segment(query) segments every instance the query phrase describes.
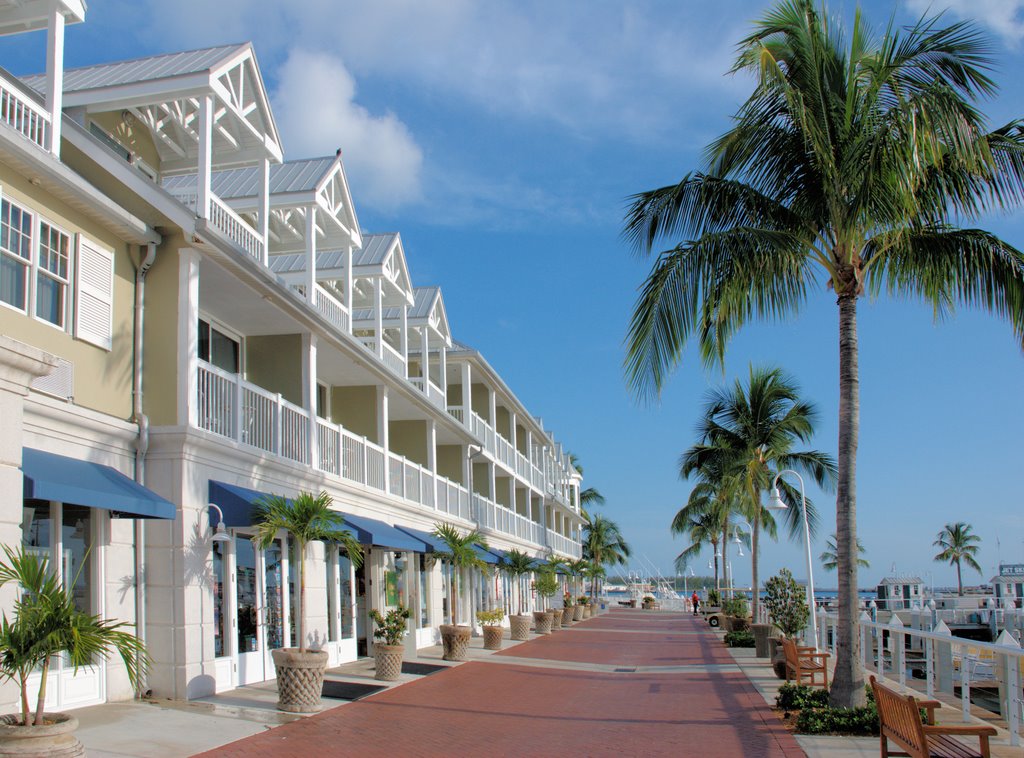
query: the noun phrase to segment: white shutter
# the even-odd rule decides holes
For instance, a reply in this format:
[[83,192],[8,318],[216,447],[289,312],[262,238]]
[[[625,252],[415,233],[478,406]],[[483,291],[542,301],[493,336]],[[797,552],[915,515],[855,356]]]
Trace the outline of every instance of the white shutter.
[[75,304],[75,337],[110,351],[112,345],[113,313],[113,252],[103,249],[96,243],[78,234],[77,281]]

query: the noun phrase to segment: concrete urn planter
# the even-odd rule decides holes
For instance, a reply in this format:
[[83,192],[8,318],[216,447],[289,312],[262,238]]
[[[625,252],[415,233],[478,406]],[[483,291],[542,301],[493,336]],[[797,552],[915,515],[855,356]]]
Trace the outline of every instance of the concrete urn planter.
[[778,679],[786,679],[786,661],[784,652],[780,638],[770,637],[768,641],[772,668]]
[[574,607],[567,607],[562,609],[562,617],[561,621],[564,628],[572,624],[574,620]]
[[751,627],[755,642],[755,654],[757,658],[769,658],[769,638],[772,628],[771,624],[752,624]]
[[510,621],[510,625],[511,639],[521,641],[528,640],[531,622],[531,617],[525,613],[521,615],[513,615],[509,617]]
[[573,621],[579,621],[583,620],[587,616],[586,612],[589,606],[586,606],[581,604],[573,607]]
[[43,756],[57,758],[85,758],[86,752],[74,734],[79,722],[75,717],[62,713],[44,713],[44,719],[50,723],[39,726],[20,726],[20,714],[11,714],[0,717],[0,758],[30,758],[34,756]]
[[441,633],[443,650],[443,660],[450,661],[466,661],[471,634],[471,627],[458,625],[441,625],[439,628]]
[[389,645],[374,643],[375,667],[374,679],[384,681],[397,681],[400,677],[404,655],[404,645]]
[[551,634],[551,624],[552,614],[548,612],[534,612],[533,615],[535,626],[535,632],[539,635]]
[[563,615],[561,608],[547,612],[551,615],[551,630],[553,631],[561,629],[562,625],[561,623]]
[[324,674],[329,656],[326,651],[314,650],[301,651],[297,648],[282,648],[271,651],[275,667],[278,693],[278,710],[296,713],[315,713],[322,709],[321,699]]
[[502,643],[504,632],[504,627],[488,625],[483,627],[484,648],[488,650],[500,650],[502,647]]

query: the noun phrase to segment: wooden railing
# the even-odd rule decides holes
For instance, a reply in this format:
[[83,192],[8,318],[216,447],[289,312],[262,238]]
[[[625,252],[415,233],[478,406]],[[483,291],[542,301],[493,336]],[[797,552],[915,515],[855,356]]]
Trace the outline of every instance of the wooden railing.
[[315,284],[314,295],[314,306],[326,319],[340,331],[344,333],[350,333],[350,315],[348,310],[338,299],[319,284]]
[[210,194],[209,222],[249,255],[258,261],[263,262],[265,242],[262,235],[214,194]]
[[15,85],[4,78],[0,78],[0,120],[17,131],[29,140],[44,150],[48,150],[50,123],[49,113],[40,105],[19,91]]

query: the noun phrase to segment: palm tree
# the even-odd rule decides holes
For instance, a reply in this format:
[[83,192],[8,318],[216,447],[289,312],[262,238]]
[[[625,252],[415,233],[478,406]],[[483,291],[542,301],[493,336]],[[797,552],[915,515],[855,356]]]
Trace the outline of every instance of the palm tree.
[[534,570],[534,559],[526,553],[512,548],[505,554],[500,565],[501,569],[513,579],[518,590],[517,595],[518,609],[517,614],[522,614],[524,609],[523,592],[521,577]]
[[[600,567],[626,564],[631,552],[628,544],[623,537],[617,523],[603,516],[593,516],[584,526],[582,549],[583,557]],[[596,577],[594,577],[591,587],[591,595],[592,601],[596,601]]]
[[298,648],[302,653],[306,650],[305,587],[305,562],[307,547],[313,541],[333,542],[344,548],[354,566],[359,567],[362,562],[362,548],[352,533],[345,528],[342,514],[331,509],[333,500],[325,490],[317,494],[302,492],[292,499],[277,495],[264,496],[256,505],[254,516],[255,533],[252,540],[258,549],[264,550],[270,547],[280,531],[287,531],[293,540],[298,564],[299,600],[296,611]]
[[690,545],[678,554],[675,560],[676,571],[684,571],[693,559],[697,557],[705,545],[711,545],[713,554],[714,588],[720,592],[719,571],[719,560],[722,555],[718,546],[723,543],[723,536],[727,527],[727,512],[719,511],[711,511],[695,512],[697,509],[688,510],[693,502],[695,489],[691,494],[691,502],[677,513],[671,525],[671,530],[674,534],[687,535],[690,540]]
[[953,524],[946,524],[943,529],[939,532],[933,546],[940,548],[940,552],[933,559],[938,562],[946,562],[956,566],[958,582],[958,594],[963,596],[963,589],[961,569],[962,562],[981,573],[982,570],[975,557],[979,550],[980,537],[972,532],[972,526],[964,522],[958,522]]
[[436,523],[432,533],[445,543],[447,550],[435,550],[434,555],[448,561],[453,568],[452,593],[452,624],[458,626],[458,600],[460,584],[460,574],[463,569],[478,569],[486,574],[490,570],[487,564],[479,555],[475,547],[487,549],[488,545],[482,533],[477,528],[464,534],[456,527],[447,523]]
[[73,591],[63,585],[51,569],[47,558],[41,557],[21,546],[14,548],[4,545],[5,560],[0,560],[0,587],[12,582],[20,588],[20,595],[14,604],[12,621],[4,613],[0,623],[0,676],[16,681],[20,687],[21,725],[30,725],[28,678],[35,670],[41,673],[35,712],[31,724],[43,725],[49,668],[54,655],[65,654],[76,674],[80,667],[93,665],[97,659],[116,651],[124,663],[131,686],[137,689],[148,662],[143,643],[129,630],[131,624],[104,619],[79,610],[76,605]]
[[755,76],[755,90],[734,116],[732,128],[708,148],[706,167],[673,185],[635,195],[625,221],[625,235],[640,253],[649,254],[665,240],[671,247],[658,255],[633,312],[627,342],[626,374],[634,390],[646,397],[658,394],[694,335],[706,364],[722,363],[727,342],[738,329],[754,318],[782,319],[797,314],[812,289],[822,284],[839,307],[839,360],[838,476],[836,505],[839,602],[836,668],[830,701],[838,706],[862,704],[864,691],[858,651],[855,464],[859,434],[858,301],[867,292],[918,296],[943,315],[959,303],[983,307],[1010,321],[1017,340],[1024,340],[1024,254],[985,230],[956,226],[990,212],[1019,205],[1024,189],[1024,137],[1020,120],[990,131],[975,102],[994,93],[990,47],[975,26],[964,22],[943,27],[936,18],[924,18],[909,28],[873,34],[858,9],[849,33],[818,9],[814,0],[781,0],[740,44],[734,69]]
[[580,585],[580,578],[589,572],[591,564],[590,559],[582,558],[566,561],[564,565],[569,574],[572,579],[572,600],[571,605],[575,606],[579,595]]
[[[826,570],[830,571],[835,570],[838,564],[837,558],[836,535],[833,533],[828,539],[825,550],[820,554],[819,559]],[[867,568],[871,565],[866,559],[858,557],[857,562],[859,567]],[[858,554],[863,555],[866,551],[859,537],[857,541]]]
[[[777,535],[773,515],[761,503],[761,494],[771,486],[777,472],[786,469],[796,469],[810,475],[821,487],[830,487],[836,476],[835,462],[830,455],[816,450],[794,450],[795,444],[808,442],[813,434],[817,413],[814,405],[801,399],[796,382],[778,369],[755,368],[751,365],[746,386],[737,378],[732,388],[719,388],[709,394],[698,430],[700,441],[685,452],[680,460],[680,475],[686,477],[696,473],[707,478],[709,470],[715,472],[722,482],[730,481],[742,498],[738,502],[739,513],[751,522],[751,553],[752,587],[758,587],[759,534],[762,526],[773,539]],[[791,506],[784,513],[788,520],[791,536],[800,536],[803,516],[801,508]],[[800,502],[799,497],[784,480],[779,479],[779,486],[790,504]],[[752,613],[757,618],[759,593],[753,592]],[[813,524],[816,518],[812,503],[808,502],[808,520]]]

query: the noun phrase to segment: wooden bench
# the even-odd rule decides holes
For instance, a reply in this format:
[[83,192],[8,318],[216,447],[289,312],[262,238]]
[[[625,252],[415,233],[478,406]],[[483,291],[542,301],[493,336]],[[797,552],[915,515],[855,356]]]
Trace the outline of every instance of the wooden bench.
[[[929,721],[933,723],[934,701],[920,701],[910,695],[902,695],[877,681],[876,677],[870,676],[870,683],[874,694],[880,722],[880,753],[883,758],[890,756],[909,756],[916,758],[990,758],[989,738],[997,733],[993,727],[981,725],[942,725],[926,724],[921,721],[920,709],[926,706],[930,716]],[[979,741],[978,750],[954,737],[977,737]],[[889,739],[907,752],[893,752],[889,750]]]
[[815,648],[799,646],[792,639],[782,638],[782,644],[786,661],[786,682],[795,681],[797,685],[806,683],[812,686],[820,686],[828,690],[828,673],[827,662],[830,655],[826,652],[817,652]]

